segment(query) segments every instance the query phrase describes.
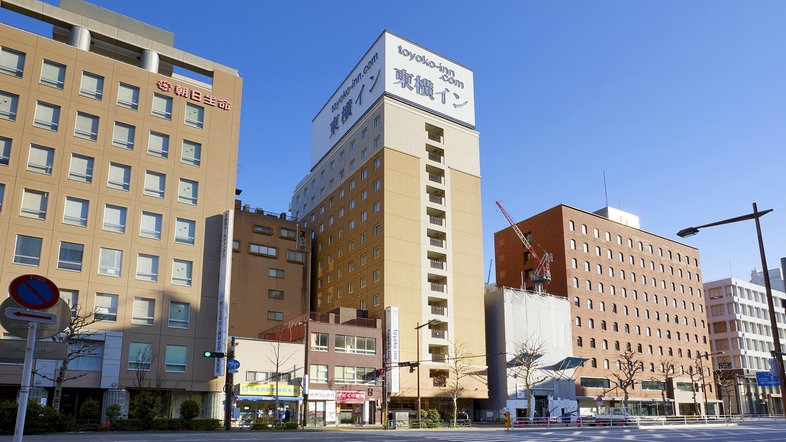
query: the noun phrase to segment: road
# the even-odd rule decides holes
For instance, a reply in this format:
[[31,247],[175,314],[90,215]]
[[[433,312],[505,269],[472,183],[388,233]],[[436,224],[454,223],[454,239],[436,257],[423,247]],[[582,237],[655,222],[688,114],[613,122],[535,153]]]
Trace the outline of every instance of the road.
[[[445,430],[393,430],[342,428],[336,429],[312,429],[300,431],[273,431],[189,432],[121,433],[56,434],[24,437],[24,442],[163,442],[230,441],[279,441],[292,442],[320,440],[320,442],[361,441],[489,442],[525,441],[563,441],[567,442],[612,440],[617,441],[714,441],[784,441],[786,432],[786,423],[762,423],[741,424],[683,425],[659,426],[636,428],[632,427],[618,428],[565,428],[543,429],[515,429],[508,431],[498,427]],[[1,436],[0,442],[11,441],[13,436]]]

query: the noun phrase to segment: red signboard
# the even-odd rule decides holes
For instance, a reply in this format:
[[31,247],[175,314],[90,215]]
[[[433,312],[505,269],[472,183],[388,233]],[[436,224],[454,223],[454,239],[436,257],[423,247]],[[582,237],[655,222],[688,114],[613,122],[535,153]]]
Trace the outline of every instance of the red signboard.
[[361,404],[365,402],[365,392],[361,391],[336,391],[336,402],[343,403],[354,403]]

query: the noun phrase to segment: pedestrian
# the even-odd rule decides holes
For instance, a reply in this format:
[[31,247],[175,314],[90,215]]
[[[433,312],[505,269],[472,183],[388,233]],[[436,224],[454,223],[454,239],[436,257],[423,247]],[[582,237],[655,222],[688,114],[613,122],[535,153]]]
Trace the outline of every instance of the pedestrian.
[[290,412],[291,411],[287,408],[284,414],[284,417],[283,422],[290,422],[290,416],[291,418]]
[[511,416],[510,412],[506,410],[504,414],[504,420],[505,430],[508,431],[510,430],[511,426]]

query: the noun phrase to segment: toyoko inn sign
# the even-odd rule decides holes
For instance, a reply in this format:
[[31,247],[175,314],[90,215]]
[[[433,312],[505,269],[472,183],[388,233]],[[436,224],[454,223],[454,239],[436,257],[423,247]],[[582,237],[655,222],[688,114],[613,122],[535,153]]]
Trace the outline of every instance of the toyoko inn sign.
[[358,120],[380,96],[386,93],[471,127],[475,127],[473,72],[467,68],[385,30],[317,115],[312,122],[312,166],[316,164],[342,137]]

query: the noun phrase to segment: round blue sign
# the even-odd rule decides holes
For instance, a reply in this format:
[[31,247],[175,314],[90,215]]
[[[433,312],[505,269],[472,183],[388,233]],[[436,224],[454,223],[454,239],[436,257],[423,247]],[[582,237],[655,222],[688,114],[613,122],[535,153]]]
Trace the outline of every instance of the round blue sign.
[[234,359],[231,359],[227,361],[227,367],[231,370],[235,370],[239,369],[240,365],[240,362]]
[[42,310],[53,306],[59,301],[59,290],[55,284],[45,277],[38,275],[28,275],[30,274],[17,277],[10,283],[8,291],[11,298],[23,307],[36,310]]

